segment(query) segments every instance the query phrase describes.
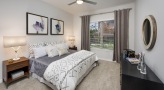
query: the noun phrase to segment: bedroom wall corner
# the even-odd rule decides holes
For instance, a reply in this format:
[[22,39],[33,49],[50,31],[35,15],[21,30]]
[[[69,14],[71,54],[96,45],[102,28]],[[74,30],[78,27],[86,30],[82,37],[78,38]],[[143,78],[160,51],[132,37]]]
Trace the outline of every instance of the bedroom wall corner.
[[[143,52],[145,52],[145,61],[146,63],[154,73],[158,76],[160,80],[164,83],[164,69],[163,71],[164,65],[164,55],[161,54],[163,54],[164,46],[163,37],[164,39],[164,29],[163,31],[164,25],[164,19],[163,21],[164,11],[161,9],[164,8],[163,3],[164,1],[162,0],[136,0],[136,18],[135,23],[136,21],[135,29],[136,27],[135,34],[135,49],[136,53]],[[157,25],[157,37],[155,45],[152,50],[149,51],[145,49],[143,44],[142,37],[142,25],[144,20],[147,15],[153,15],[155,17]]]
[[[73,15],[69,13],[55,7],[40,0],[11,0],[1,0],[0,7],[1,16],[0,19],[0,81],[2,78],[2,61],[5,60],[9,59],[14,57],[14,51],[11,50],[13,49],[5,49],[3,46],[3,36],[27,36],[27,43],[34,43],[55,41],[66,40],[68,36],[73,35]],[[48,21],[48,35],[26,35],[26,12],[28,12],[44,16],[46,16],[49,18]],[[64,21],[64,35],[50,35],[50,18],[52,18],[62,20]],[[26,47],[22,47],[22,48],[19,52],[19,56],[28,56],[27,48],[27,44]]]
[[1,84],[3,80],[1,79],[3,78],[0,78],[0,82]]

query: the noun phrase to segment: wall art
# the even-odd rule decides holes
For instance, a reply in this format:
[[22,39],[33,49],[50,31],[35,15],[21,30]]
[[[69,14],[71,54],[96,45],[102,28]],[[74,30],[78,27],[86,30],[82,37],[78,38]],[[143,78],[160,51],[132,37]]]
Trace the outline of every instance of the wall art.
[[48,35],[48,17],[43,16],[35,14],[29,13],[27,11],[26,16],[26,21],[27,21],[26,25],[27,23],[26,28],[27,26],[26,34],[29,35]]
[[51,31],[51,35],[64,35],[64,21],[56,19],[51,18],[51,27],[50,25]]

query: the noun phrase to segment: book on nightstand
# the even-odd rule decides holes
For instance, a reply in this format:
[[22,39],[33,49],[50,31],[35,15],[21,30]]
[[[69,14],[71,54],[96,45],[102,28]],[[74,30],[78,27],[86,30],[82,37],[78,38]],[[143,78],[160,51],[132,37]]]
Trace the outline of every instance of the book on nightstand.
[[128,58],[127,56],[126,60],[127,60],[132,64],[137,64],[141,61],[139,59],[135,58]]
[[15,79],[19,77],[24,75],[24,71],[22,70],[18,70],[20,71],[16,71],[12,73],[11,74],[12,79]]

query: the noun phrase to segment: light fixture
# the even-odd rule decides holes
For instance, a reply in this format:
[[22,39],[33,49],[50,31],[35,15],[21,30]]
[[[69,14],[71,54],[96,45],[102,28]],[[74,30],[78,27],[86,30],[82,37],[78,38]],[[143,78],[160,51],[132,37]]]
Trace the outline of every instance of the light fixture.
[[18,50],[19,50],[21,46],[25,46],[26,44],[26,37],[24,36],[3,36],[3,40],[4,48],[8,48],[11,47],[15,52],[15,58],[12,60],[18,60],[21,58],[18,58]]
[[77,4],[82,4],[83,2],[83,0],[77,0],[77,2],[76,0]]
[[70,41],[70,47],[74,47],[75,45],[74,44],[75,40],[75,36],[69,36],[68,40]]

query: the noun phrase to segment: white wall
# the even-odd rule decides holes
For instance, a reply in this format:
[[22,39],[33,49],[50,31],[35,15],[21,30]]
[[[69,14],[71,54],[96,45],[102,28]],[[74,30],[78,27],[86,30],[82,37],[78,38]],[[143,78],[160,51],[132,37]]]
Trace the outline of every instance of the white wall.
[[[35,43],[45,41],[56,41],[63,40],[68,36],[73,34],[73,15],[70,14],[66,12],[55,7],[45,3],[40,0],[1,0],[0,3],[0,42],[0,83],[2,79],[2,61],[14,57],[14,52],[10,49],[4,49],[3,46],[3,36],[26,36],[26,12],[28,12],[32,13],[49,17],[49,18],[59,19],[64,21],[64,29],[65,33],[64,35],[56,36],[55,35],[51,36],[50,33],[50,28],[48,29],[49,33],[49,35],[36,35],[30,36],[32,35],[27,35],[27,41],[31,43]],[[27,45],[26,47],[22,47],[22,50],[19,51],[19,55],[22,56],[27,56],[27,52],[24,50],[27,50]],[[48,25],[49,27],[50,25],[50,19],[49,20]]]
[[[162,0],[136,0],[136,22],[135,39],[135,50],[138,52],[144,51],[145,53],[145,60],[147,64],[155,73],[162,81],[164,84],[164,69],[163,71],[164,65],[164,55],[162,55],[164,50],[164,40],[163,42],[164,34],[164,19],[163,21],[164,15],[164,10],[163,12],[164,4],[163,6],[164,1]],[[142,40],[142,32],[141,34],[143,19],[144,21],[145,16],[147,16],[148,15],[153,15],[155,17],[157,24],[157,38],[156,43],[153,49],[150,51],[145,50]]]
[[102,14],[91,16],[90,21],[91,22],[105,21],[108,20],[114,20],[114,13],[105,13],[107,14]]
[[94,11],[86,12],[81,13],[74,15],[74,27],[73,27],[75,38],[76,36],[76,47],[77,45],[78,49],[81,49],[81,20],[80,16],[85,15],[95,14],[99,13],[108,12],[120,9],[132,8],[132,10],[130,12],[130,18],[129,33],[129,40],[130,44],[129,45],[130,49],[134,49],[134,28],[135,30],[134,25],[135,20],[134,22],[135,17],[134,19],[135,15],[135,3],[130,3],[128,4],[122,5],[110,8],[103,9]]

